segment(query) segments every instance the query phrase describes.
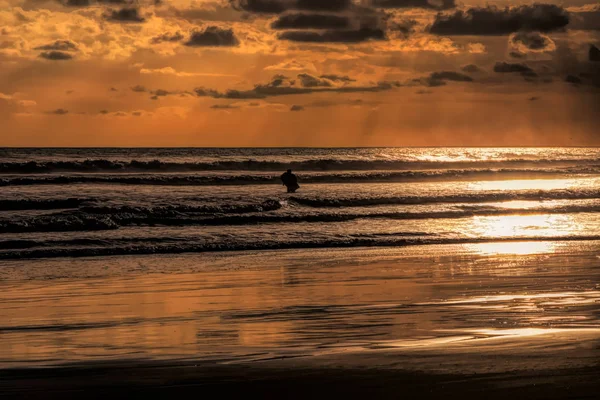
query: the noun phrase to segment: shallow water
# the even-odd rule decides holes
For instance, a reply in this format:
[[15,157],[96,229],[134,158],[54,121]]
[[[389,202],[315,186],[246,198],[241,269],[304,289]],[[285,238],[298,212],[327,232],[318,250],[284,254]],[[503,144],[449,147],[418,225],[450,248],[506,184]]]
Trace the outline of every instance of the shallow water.
[[[493,337],[525,337],[563,331],[600,340],[600,242],[586,241],[464,245],[344,250],[252,252],[194,255],[45,260],[32,267],[30,261],[3,261],[0,288],[0,337],[0,363],[1,367],[62,364],[77,361],[93,362],[110,359],[181,360],[245,362],[284,357],[307,357],[369,349],[424,349],[467,339],[476,347],[479,339]],[[555,344],[549,339],[546,348],[550,352]]]

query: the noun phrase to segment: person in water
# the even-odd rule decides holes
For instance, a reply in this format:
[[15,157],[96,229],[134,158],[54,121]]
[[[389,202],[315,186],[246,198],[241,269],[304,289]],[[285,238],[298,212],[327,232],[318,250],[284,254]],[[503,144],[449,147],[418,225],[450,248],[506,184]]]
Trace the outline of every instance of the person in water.
[[281,179],[283,183],[283,185],[287,187],[287,192],[290,193],[295,193],[295,191],[299,188],[297,176],[293,174],[291,169],[288,169],[285,173],[281,175]]

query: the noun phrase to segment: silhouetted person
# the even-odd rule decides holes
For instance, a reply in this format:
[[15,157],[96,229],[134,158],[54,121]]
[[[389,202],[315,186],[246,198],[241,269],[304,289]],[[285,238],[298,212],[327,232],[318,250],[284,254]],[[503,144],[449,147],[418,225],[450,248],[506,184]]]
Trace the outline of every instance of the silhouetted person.
[[288,169],[285,173],[281,175],[281,179],[283,183],[283,185],[287,187],[287,192],[290,193],[295,193],[295,191],[299,188],[297,176],[293,174],[291,169]]

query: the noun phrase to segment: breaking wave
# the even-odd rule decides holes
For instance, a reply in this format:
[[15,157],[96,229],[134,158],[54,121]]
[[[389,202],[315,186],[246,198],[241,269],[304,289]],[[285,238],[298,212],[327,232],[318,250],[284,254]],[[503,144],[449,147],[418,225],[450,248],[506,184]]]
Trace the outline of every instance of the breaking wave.
[[476,216],[491,216],[582,213],[591,213],[600,211],[600,205],[584,205],[580,206],[568,206],[549,208],[543,207],[523,209],[516,209],[480,206],[464,207],[454,210],[422,212],[320,213],[279,214],[257,213],[228,215],[224,214],[195,215],[190,213],[180,215],[172,210],[167,209],[163,213],[141,209],[134,212],[119,212],[115,210],[111,213],[102,213],[97,215],[80,212],[38,216],[14,220],[8,220],[0,221],[0,231],[7,233],[53,232],[110,230],[128,226],[220,226],[295,223],[344,222],[359,219],[377,219],[410,220],[433,219],[466,218]]
[[395,237],[356,237],[308,240],[286,241],[273,241],[265,240],[257,241],[203,242],[199,240],[189,240],[184,243],[157,244],[153,243],[143,244],[121,244],[105,247],[65,247],[24,249],[5,251],[0,251],[0,259],[5,260],[31,258],[86,257],[130,255],[195,253],[227,251],[270,250],[289,249],[344,248],[355,247],[391,247],[423,245],[504,242],[527,241],[585,241],[600,240],[599,235],[552,237],[518,237],[474,238],[466,237],[458,238],[426,237],[408,237],[402,234]]
[[[505,169],[451,170],[372,172],[362,172],[307,174],[301,176],[301,183],[355,183],[378,182],[386,183],[399,182],[416,182],[488,179],[489,180],[550,178],[577,174],[581,175],[598,174],[600,170],[586,167],[584,168],[558,169]],[[199,186],[265,184],[280,184],[279,175],[164,175],[151,174],[153,175],[70,175],[0,178],[0,186],[57,185],[75,184],[80,183],[138,185]]]

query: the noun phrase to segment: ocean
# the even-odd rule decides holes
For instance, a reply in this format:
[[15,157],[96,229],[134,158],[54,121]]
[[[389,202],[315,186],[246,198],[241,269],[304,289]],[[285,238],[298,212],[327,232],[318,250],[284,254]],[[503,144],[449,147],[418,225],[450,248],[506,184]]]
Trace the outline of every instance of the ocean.
[[[277,359],[328,360],[326,365],[401,365],[407,369],[446,372],[547,367],[585,366],[597,362],[600,331],[600,148],[330,148],[23,149],[0,149],[0,368],[51,366],[112,360],[184,360],[216,364],[245,363]],[[298,176],[300,190],[287,194],[278,177],[289,168]],[[505,359],[506,363],[485,364],[486,355]],[[371,361],[356,361],[355,354],[369,355]]]
[[[600,149],[594,148],[465,148],[250,149],[4,149],[0,151],[0,259],[70,257],[276,249],[375,246],[406,246],[418,244],[470,243],[527,239],[594,240],[600,238]],[[296,194],[286,194],[278,177],[289,167],[299,176],[301,188]]]

